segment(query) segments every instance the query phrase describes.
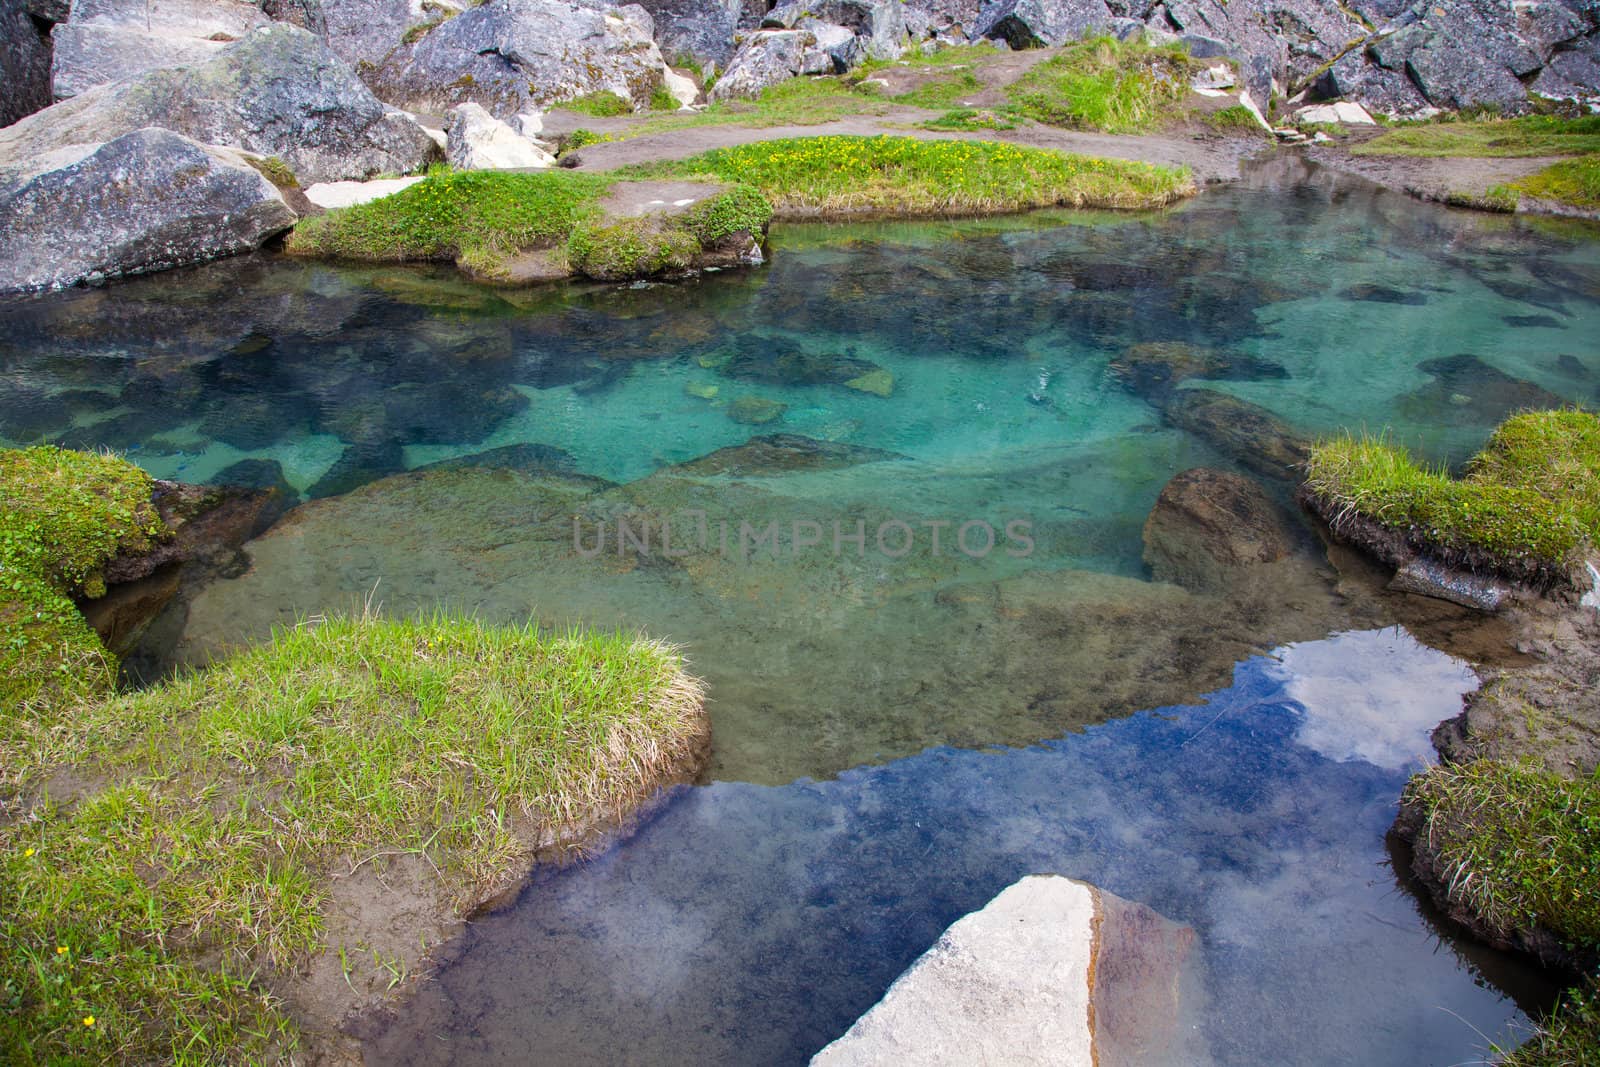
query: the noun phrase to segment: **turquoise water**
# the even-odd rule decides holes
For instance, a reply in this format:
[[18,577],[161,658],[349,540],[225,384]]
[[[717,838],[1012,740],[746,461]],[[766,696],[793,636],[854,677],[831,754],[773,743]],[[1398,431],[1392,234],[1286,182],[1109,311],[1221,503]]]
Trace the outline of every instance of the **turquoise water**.
[[[678,796],[639,836],[595,862],[537,880],[516,907],[478,928],[406,1022],[371,1046],[375,1064],[444,1040],[459,1062],[517,1062],[527,1047],[550,1047],[550,1062],[611,1062],[796,1062],[839,1033],[947,923],[1022,874],[1049,869],[1090,879],[1197,927],[1211,1004],[1191,1021],[1218,1062],[1462,1063],[1523,1016],[1497,988],[1526,993],[1526,977],[1492,952],[1457,958],[1385,867],[1384,832],[1406,773],[1427,758],[1426,728],[1452,712],[1466,678],[1450,655],[1505,656],[1504,633],[1451,606],[1386,593],[1374,569],[1325,545],[1287,506],[1292,474],[1236,434],[1251,410],[1276,418],[1279,442],[1366,426],[1447,464],[1462,461],[1509,410],[1600,398],[1600,246],[1593,231],[1430,208],[1323,175],[1293,181],[1268,172],[1148,217],[1049,214],[991,221],[780,228],[768,267],[672,285],[501,292],[470,287],[442,271],[332,267],[253,256],[108,287],[0,302],[0,439],[118,448],[160,477],[279,484],[301,504],[249,547],[249,572],[188,590],[153,627],[131,667],[144,678],[266,636],[273,626],[374,598],[394,613],[448,605],[486,619],[634,627],[678,643],[709,687],[715,746],[707,784]],[[1212,589],[1150,581],[1140,530],[1166,480],[1194,465],[1251,472],[1280,503],[1298,541],[1289,558]],[[1165,382],[1127,371],[1151,343],[1211,375]],[[1180,415],[1196,389],[1255,405],[1197,425]],[[992,551],[951,548],[967,525],[997,532]],[[1341,679],[1331,715],[1303,679]],[[650,550],[616,544],[619,522],[654,539]],[[1362,700],[1361,744],[1338,729]],[[777,523],[776,548],[740,539]],[[861,522],[865,543],[833,542]]]

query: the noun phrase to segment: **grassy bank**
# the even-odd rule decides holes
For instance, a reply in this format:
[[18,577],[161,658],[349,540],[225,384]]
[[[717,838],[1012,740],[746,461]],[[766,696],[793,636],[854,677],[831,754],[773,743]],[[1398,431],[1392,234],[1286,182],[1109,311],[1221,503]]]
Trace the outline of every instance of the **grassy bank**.
[[1550,116],[1528,116],[1520,118],[1479,121],[1451,121],[1408,124],[1391,130],[1351,150],[1355,155],[1393,155],[1429,157],[1530,157],[1586,154],[1600,152],[1600,115],[1566,119]]
[[524,873],[532,843],[554,832],[617,817],[695,762],[706,735],[699,690],[670,649],[628,637],[576,632],[551,638],[522,627],[490,628],[457,617],[416,621],[342,618],[279,633],[271,644],[155,689],[98,702],[63,702],[5,718],[2,742],[30,784],[65,781],[67,795],[43,797],[0,833],[0,1061],[40,1064],[78,1057],[123,1061],[263,1058],[294,1038],[289,1020],[251,975],[275,975],[322,953],[357,954],[358,944],[327,944],[324,910],[337,874],[398,855],[425,856],[443,895],[465,913]]
[[[151,478],[138,468],[116,458],[41,447],[22,450],[0,450],[0,649],[0,708],[28,709],[36,705],[90,696],[108,690],[113,671],[97,638],[87,626],[70,597],[104,592],[98,570],[119,552],[146,550],[166,532],[151,502]],[[11,760],[0,747],[0,798],[16,773]]]
[[1352,518],[1368,519],[1405,537],[1413,546],[1451,562],[1517,579],[1545,584],[1561,582],[1600,536],[1600,418],[1578,409],[1520,414],[1503,423],[1469,465],[1465,479],[1451,479],[1446,472],[1416,463],[1404,448],[1380,438],[1346,436],[1315,447],[1307,466],[1306,490],[1335,525]]
[[1194,183],[1185,170],[1140,163],[1099,159],[983,141],[935,141],[893,136],[864,137],[831,136],[762,142],[716,150],[682,160],[629,169],[634,177],[701,177],[745,184],[761,191],[781,214],[839,216],[868,214],[916,216],[984,214],[1051,206],[1126,208],[1155,208],[1194,193]]
[[504,278],[508,260],[530,252],[548,253],[554,267],[604,280],[635,278],[688,267],[701,252],[733,232],[725,223],[735,220],[759,241],[772,211],[751,188],[736,187],[706,199],[686,214],[644,218],[609,218],[600,201],[616,184],[616,176],[583,174],[567,170],[536,172],[453,171],[438,167],[426,179],[393,195],[305,220],[291,233],[285,246],[291,254],[383,262],[453,261],[481,278]]
[[1123,42],[1111,37],[1097,37],[1069,44],[1006,89],[1011,114],[1049,125],[1122,134],[1147,132],[1181,117],[1180,103],[1188,96],[1191,72],[1209,63],[1192,59],[1181,45],[1153,46],[1139,39]]
[[1510,189],[1516,192],[1591,210],[1600,209],[1600,152],[1569,161],[1558,163],[1510,184]]

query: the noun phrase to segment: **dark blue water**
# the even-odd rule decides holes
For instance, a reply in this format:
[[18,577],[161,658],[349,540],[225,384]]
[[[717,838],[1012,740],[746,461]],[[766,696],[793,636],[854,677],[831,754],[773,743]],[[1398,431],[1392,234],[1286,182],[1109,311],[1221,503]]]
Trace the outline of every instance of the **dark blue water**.
[[1208,999],[1186,1005],[1181,1024],[1195,1029],[1216,1063],[1445,1065],[1476,1062],[1490,1037],[1504,1040],[1521,1016],[1435,936],[1389,868],[1384,840],[1403,781],[1427,747],[1426,731],[1475,682],[1462,665],[1393,630],[1337,636],[1241,663],[1231,686],[1198,705],[1146,712],[1033,748],[996,751],[933,750],[886,765],[776,788],[730,783],[683,791],[631,839],[582,865],[538,878],[512,909],[473,925],[455,963],[422,987],[395,1027],[368,1046],[369,1063],[556,1064],[794,1064],[840,1035],[946,927],[1022,876],[1049,871],[1087,880],[1197,928]]

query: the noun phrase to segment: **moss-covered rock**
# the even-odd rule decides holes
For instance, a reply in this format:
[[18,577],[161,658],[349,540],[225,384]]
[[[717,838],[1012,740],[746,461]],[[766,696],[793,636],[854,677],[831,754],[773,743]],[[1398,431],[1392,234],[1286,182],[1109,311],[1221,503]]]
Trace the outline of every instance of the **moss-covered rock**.
[[677,225],[675,220],[647,216],[635,218],[624,218],[597,225],[581,225],[573,230],[567,245],[568,261],[573,270],[595,280],[612,281],[650,277],[664,273],[688,270],[701,250],[701,244],[690,231]]

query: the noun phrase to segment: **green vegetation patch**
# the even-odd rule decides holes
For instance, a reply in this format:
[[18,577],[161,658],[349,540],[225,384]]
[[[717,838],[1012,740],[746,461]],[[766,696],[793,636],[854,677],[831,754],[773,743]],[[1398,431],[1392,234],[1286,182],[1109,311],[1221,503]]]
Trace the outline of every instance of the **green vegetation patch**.
[[1047,125],[1122,134],[1146,132],[1179,116],[1179,105],[1189,93],[1190,70],[1203,63],[1192,59],[1180,45],[1151,45],[1140,39],[1121,42],[1111,37],[1093,37],[1066,46],[1006,88],[1012,112]]
[[[167,533],[151,502],[151,477],[130,463],[111,456],[66,451],[47,446],[18,450],[0,450],[0,708],[26,717],[37,705],[103,691],[110,685],[113,664],[71,600],[73,595],[100,596],[105,591],[99,568],[120,553],[146,551]],[[0,729],[0,788],[14,778],[16,769],[7,734]]]
[[1399,126],[1351,150],[1352,154],[1436,157],[1531,157],[1561,155],[1579,155],[1600,152],[1600,115],[1569,119],[1547,115],[1484,121],[1429,122]]
[[1504,1067],[1581,1067],[1600,1063],[1600,983],[1592,982],[1587,989],[1575,988],[1566,992],[1550,1016],[1544,1019],[1535,1035],[1509,1055],[1496,1061]]
[[1193,193],[1195,185],[1186,170],[1140,163],[1099,159],[1013,145],[971,140],[928,140],[891,136],[829,136],[768,141],[716,150],[682,160],[634,168],[629,176],[694,178],[705,176],[752,186],[766,196],[779,211],[799,215],[878,214],[916,216],[979,214],[1051,206],[1130,208],[1158,207]]
[[28,725],[69,766],[78,797],[65,804],[42,803],[0,832],[0,1062],[242,1062],[271,1059],[292,1036],[281,1012],[250,978],[346,947],[327,944],[323,915],[335,874],[404,853],[425,858],[442,891],[463,912],[504,890],[526,867],[533,841],[622,814],[695,761],[706,739],[700,689],[670,648],[636,638],[576,631],[554,636],[440,615],[423,621],[338,618],[277,633],[272,643],[152,690],[48,710]]
[[742,232],[747,232],[757,237],[764,233],[773,215],[773,205],[759,190],[747,185],[736,185],[728,190],[694,205],[680,217],[682,225],[703,245],[711,245],[729,236]]
[[1008,112],[985,109],[957,108],[945,112],[936,118],[925,121],[921,125],[924,129],[957,131],[1012,130],[1019,124]]
[[613,184],[610,178],[561,170],[533,172],[457,171],[436,167],[425,179],[392,195],[306,219],[292,231],[285,246],[292,254],[387,262],[459,260],[462,256],[488,258],[530,248],[550,247],[564,242],[578,223],[598,213],[596,203]]
[[1381,438],[1347,436],[1322,443],[1314,449],[1307,465],[1306,488],[1335,524],[1356,515],[1405,533],[1418,547],[1473,568],[1545,584],[1566,583],[1584,551],[1600,539],[1600,420],[1592,413],[1571,409],[1517,414],[1503,423],[1469,465],[1465,479],[1451,479],[1445,471],[1417,464],[1405,449]]
[[1213,112],[1206,119],[1207,123],[1218,129],[1232,131],[1246,132],[1270,138],[1271,133],[1263,126],[1254,113],[1242,105],[1233,105]]
[[610,91],[602,91],[563,102],[554,106],[594,117],[617,117],[630,114],[634,111],[633,102]]
[[1569,780],[1547,772],[1490,759],[1461,765],[1437,767],[1410,779],[1404,799],[1424,816],[1417,842],[1435,853],[1449,896],[1501,936],[1538,927],[1549,930],[1574,949],[1592,951],[1600,948],[1600,848],[1600,782]]
[[1511,190],[1583,208],[1600,209],[1600,153],[1555,164],[1527,177],[1511,183]]

